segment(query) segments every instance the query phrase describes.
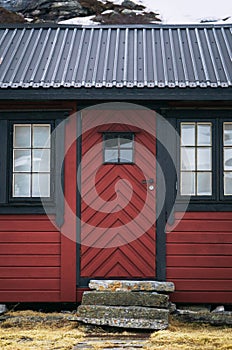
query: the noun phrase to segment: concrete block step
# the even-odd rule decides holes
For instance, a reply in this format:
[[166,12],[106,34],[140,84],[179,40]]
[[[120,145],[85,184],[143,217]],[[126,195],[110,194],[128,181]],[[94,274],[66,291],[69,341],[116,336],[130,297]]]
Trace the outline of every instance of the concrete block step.
[[82,299],[82,305],[95,305],[118,306],[138,306],[149,307],[168,308],[169,304],[169,296],[163,294],[159,294],[156,292],[138,292],[122,291],[124,292],[119,291],[115,292],[107,291],[88,291],[84,293]]

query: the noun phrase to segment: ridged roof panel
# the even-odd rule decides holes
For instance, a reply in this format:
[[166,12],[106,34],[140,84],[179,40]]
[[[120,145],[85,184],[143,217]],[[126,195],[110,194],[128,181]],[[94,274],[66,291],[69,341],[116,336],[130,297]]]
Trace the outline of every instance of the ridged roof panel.
[[89,27],[61,26],[43,27],[33,26],[0,28],[0,88],[55,87],[97,87],[159,87],[227,87],[232,85],[232,25],[167,26],[163,26],[127,26],[113,27],[106,26]]

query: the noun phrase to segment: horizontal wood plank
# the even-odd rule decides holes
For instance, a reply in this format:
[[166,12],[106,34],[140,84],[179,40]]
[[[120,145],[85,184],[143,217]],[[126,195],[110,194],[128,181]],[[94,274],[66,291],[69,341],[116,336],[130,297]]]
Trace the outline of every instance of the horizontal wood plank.
[[212,279],[216,279],[221,280],[232,279],[232,269],[231,267],[225,268],[215,268],[209,267],[211,268],[202,267],[198,268],[194,267],[170,267],[166,269],[167,273],[167,278],[171,280],[174,279],[207,279],[205,280]]
[[167,242],[170,243],[232,243],[232,232],[203,232],[205,233],[199,232],[172,232],[167,234]]
[[210,212],[204,211],[206,212],[186,212],[184,213],[180,212],[176,212],[175,214],[175,218],[178,219],[182,219],[187,220],[191,219],[202,220],[207,220],[211,219],[216,220],[214,219],[221,220],[228,220],[232,221],[232,219],[231,212]]
[[25,255],[29,253],[31,254],[42,255],[48,254],[49,255],[56,255],[60,254],[60,244],[55,243],[53,244],[39,243],[35,244],[31,243],[21,243],[23,244],[18,243],[14,244],[15,243],[8,244],[4,243],[0,245],[0,254],[23,255],[21,254]]
[[31,267],[43,266],[46,267],[59,267],[61,263],[60,260],[60,255],[0,255],[0,266],[5,267],[5,266],[20,267],[26,266]]
[[[60,268],[58,267],[0,267],[0,278],[59,278],[60,276]],[[1,284],[0,287],[1,289]]]
[[167,267],[213,267],[231,267],[232,265],[232,256],[189,256],[185,255],[181,256],[173,255],[168,255],[167,258]]
[[18,231],[29,232],[33,231],[36,232],[40,232],[45,231],[43,232],[52,231],[57,231],[56,227],[48,220],[20,220],[6,220],[0,219],[0,231],[4,231],[3,232],[7,231],[18,232]]
[[208,291],[209,294],[214,291],[232,291],[232,279],[224,280],[203,280],[197,279],[193,280],[187,279],[180,280],[182,279],[176,279],[172,278],[172,281],[175,285],[176,290],[179,291]]
[[[59,232],[55,232],[49,231],[51,232],[0,232],[0,242],[3,243],[59,243],[60,241],[60,234]],[[1,221],[0,224],[1,226]]]
[[232,232],[232,217],[231,220],[216,220],[210,219],[200,220],[199,218],[195,220],[192,219],[188,220],[183,219],[182,221],[176,221],[174,226],[167,227],[167,231],[170,232],[176,231],[185,232]]
[[193,303],[200,304],[204,303],[209,304],[209,303],[216,304],[231,304],[232,298],[232,291],[222,291],[224,292],[216,291],[204,291],[198,292],[192,291],[186,292],[180,291],[176,291],[170,295],[170,300],[175,303]]
[[0,290],[29,290],[29,292],[32,290],[59,290],[60,283],[60,279],[38,279],[40,278],[32,279],[2,279],[1,277],[0,282]]
[[231,255],[232,249],[232,244],[193,244],[195,243],[187,244],[167,243],[167,254],[170,255],[174,254],[175,255]]
[[51,291],[37,290],[38,291],[31,290],[30,293],[27,289],[27,291],[20,291],[22,290],[16,291],[6,290],[4,291],[0,291],[0,300],[2,303],[11,302],[40,302],[60,302],[60,292],[58,291]]

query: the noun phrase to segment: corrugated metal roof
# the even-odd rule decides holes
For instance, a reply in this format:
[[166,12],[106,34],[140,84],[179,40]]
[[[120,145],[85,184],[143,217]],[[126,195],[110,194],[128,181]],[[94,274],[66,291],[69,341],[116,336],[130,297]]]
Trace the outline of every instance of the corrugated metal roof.
[[104,26],[88,27],[66,26],[20,26],[5,28],[0,28],[0,88],[28,88],[89,87],[101,88],[106,87],[171,87],[231,87],[232,75],[232,25],[226,25],[170,26],[166,25],[135,26]]

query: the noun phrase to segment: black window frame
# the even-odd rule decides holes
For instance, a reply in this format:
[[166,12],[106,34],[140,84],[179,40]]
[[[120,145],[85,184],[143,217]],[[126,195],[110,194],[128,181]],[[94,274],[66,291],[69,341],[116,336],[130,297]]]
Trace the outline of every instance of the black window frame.
[[[231,211],[232,195],[224,195],[223,152],[223,126],[225,122],[232,122],[232,111],[228,116],[228,112],[218,111],[197,111],[194,113],[189,112],[189,116],[185,116],[181,116],[182,112],[179,112],[179,116],[176,120],[176,125],[179,136],[180,134],[181,122],[212,122],[212,196],[185,196],[180,194],[180,183],[177,183],[177,203],[185,202],[187,198],[190,198],[189,209],[191,211],[209,210],[215,211],[219,210],[224,211]],[[179,178],[180,182],[180,147],[179,140],[177,140],[177,159]]]
[[[8,166],[10,179],[10,183],[8,187],[8,199],[9,203],[37,203],[42,205],[42,200],[45,204],[54,203],[55,197],[55,156],[56,158],[55,149],[55,140],[52,134],[55,128],[55,124],[54,120],[48,120],[44,121],[38,120],[29,121],[24,121],[26,120],[20,121],[10,120],[9,123],[10,145],[10,155],[8,158],[9,163]],[[41,197],[31,197],[33,196],[25,197],[21,197],[13,196],[13,176],[14,172],[13,167],[13,155],[14,145],[13,147],[14,139],[14,125],[34,125],[39,124],[37,125],[45,124],[50,125],[51,129],[50,130],[51,139],[50,152],[50,197],[43,197],[41,202]]]
[[[103,156],[103,164],[120,165],[128,164],[129,165],[133,165],[135,162],[135,146],[134,148],[135,133],[131,131],[120,132],[112,131],[106,131],[108,132],[103,132],[103,150],[102,148]],[[119,139],[120,137],[125,138],[126,135],[130,135],[131,137],[132,144],[132,148],[125,148],[125,150],[131,150],[132,152],[132,160],[131,162],[127,161],[120,161],[120,156],[118,156],[118,161],[116,162],[106,161],[105,158],[105,150],[107,149],[105,146],[106,137],[108,136],[111,135],[118,138]],[[118,146],[117,151],[118,149],[118,155],[120,155],[120,151],[121,149],[123,150],[124,148],[119,146],[121,145],[119,143]]]
[[[2,111],[0,114],[0,149],[4,150],[4,152],[0,152],[0,214],[45,214],[45,210],[42,204],[46,202],[46,213],[55,215],[58,226],[61,226],[63,222],[64,208],[63,194],[64,188],[64,154],[65,148],[64,144],[65,140],[65,123],[61,123],[70,115],[70,109],[38,110],[12,110]],[[52,136],[51,155],[51,196],[40,199],[40,197],[12,197],[12,190],[13,144],[13,124],[51,124],[51,133],[54,129],[55,131]],[[58,172],[61,168],[61,173],[58,177]],[[57,130],[56,128],[60,123],[61,125]]]

